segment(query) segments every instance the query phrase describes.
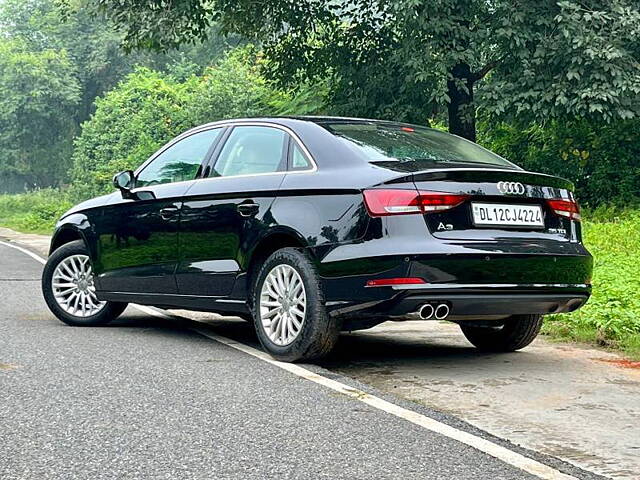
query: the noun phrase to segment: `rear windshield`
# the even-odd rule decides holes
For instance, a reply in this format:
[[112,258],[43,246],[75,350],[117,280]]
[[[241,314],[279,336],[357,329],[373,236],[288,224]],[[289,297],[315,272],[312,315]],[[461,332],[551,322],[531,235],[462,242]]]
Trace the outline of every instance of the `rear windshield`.
[[514,164],[472,142],[450,134],[434,129],[401,125],[368,123],[324,123],[324,127],[335,135],[359,156],[370,162],[424,162],[426,167],[430,165],[462,163],[466,164],[481,164],[517,168]]

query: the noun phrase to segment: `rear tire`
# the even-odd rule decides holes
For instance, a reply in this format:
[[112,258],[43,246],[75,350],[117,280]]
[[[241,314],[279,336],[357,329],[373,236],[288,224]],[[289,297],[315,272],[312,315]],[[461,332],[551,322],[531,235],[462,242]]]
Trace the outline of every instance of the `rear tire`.
[[[53,314],[61,321],[72,326],[98,326],[105,325],[118,317],[127,307],[127,303],[105,302],[99,302],[95,297],[95,289],[93,285],[93,276],[87,250],[83,241],[75,241],[64,245],[55,251],[49,258],[44,268],[42,279],[42,289],[45,301]],[[81,280],[75,281],[76,275],[82,275]],[[54,275],[56,275],[56,290],[54,290]],[[74,308],[74,300],[79,296],[79,300]],[[60,299],[70,299],[66,304]],[[85,269],[80,267],[84,261]],[[71,286],[76,284],[76,288]]]
[[315,360],[326,355],[334,348],[340,330],[340,321],[327,314],[320,280],[314,265],[308,257],[301,249],[291,248],[282,248],[268,257],[260,269],[253,287],[253,307],[254,323],[258,337],[264,349],[277,360],[290,362]]
[[479,350],[493,352],[512,352],[523,348],[527,346],[536,338],[540,331],[542,324],[542,315],[514,315],[507,319],[501,327],[481,326],[474,326],[472,322],[460,324],[460,328],[467,339]]

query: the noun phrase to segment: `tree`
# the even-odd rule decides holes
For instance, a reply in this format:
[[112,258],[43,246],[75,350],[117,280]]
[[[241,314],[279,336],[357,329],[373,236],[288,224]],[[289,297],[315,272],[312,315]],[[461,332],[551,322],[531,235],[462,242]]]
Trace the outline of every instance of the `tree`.
[[164,49],[207,37],[212,22],[218,22],[226,32],[236,32],[263,42],[271,77],[288,86],[301,80],[331,79],[331,98],[340,110],[423,122],[446,107],[450,131],[474,140],[477,104],[488,114],[523,121],[586,117],[609,120],[640,115],[640,47],[640,9],[634,0],[564,0],[525,0],[518,2],[503,0],[351,0],[340,2],[333,0],[258,1],[248,0],[184,0],[176,3],[162,0],[96,0],[94,8],[112,18],[125,31],[125,42],[131,47]]
[[112,191],[111,178],[117,171],[136,168],[162,145],[184,131],[198,125],[230,117],[257,116],[277,113],[278,108],[286,108],[287,95],[273,89],[258,73],[257,59],[251,47],[235,50],[199,75],[192,75],[185,79],[176,79],[173,75],[142,68],[129,75],[115,88],[96,100],[96,113],[83,125],[82,132],[75,142],[72,173],[74,198],[81,199]]
[[0,125],[0,174],[5,177],[20,177],[33,186],[52,186],[64,177],[69,167],[70,141],[75,131],[75,125],[70,118],[80,99],[80,88],[75,79],[73,66],[65,51],[47,50],[36,53],[28,51],[23,43],[7,40],[0,42]]
[[[229,48],[229,44],[213,31],[210,40],[165,53],[147,51],[125,52],[121,47],[123,35],[114,30],[105,16],[96,16],[83,6],[83,0],[69,0],[62,12],[58,0],[0,0],[0,48],[2,57],[0,75],[3,97],[0,101],[3,128],[0,134],[0,191],[22,190],[26,184],[43,186],[60,184],[65,181],[70,161],[74,135],[93,112],[95,98],[112,88],[140,64],[159,70],[170,70],[178,77],[184,78],[201,73]],[[32,131],[38,136],[30,140],[26,125],[34,119]],[[60,85],[60,90],[56,92],[53,85]],[[26,65],[34,66],[30,72]]]
[[[221,57],[230,46],[228,42],[215,33],[215,28],[211,29],[209,41],[161,53],[143,50],[128,53],[122,49],[123,35],[115,30],[108,20],[102,15],[94,15],[84,5],[82,0],[67,0],[63,10],[58,0],[3,0],[0,4],[0,32],[12,39],[20,40],[28,50],[35,52],[46,50],[66,50],[69,58],[75,66],[75,75],[82,88],[82,98],[74,115],[78,124],[85,121],[93,111],[95,98],[112,88],[125,76],[135,70],[136,66],[144,66],[162,71],[177,65],[188,66],[190,73],[198,73]],[[237,38],[233,38],[234,45],[240,42]]]

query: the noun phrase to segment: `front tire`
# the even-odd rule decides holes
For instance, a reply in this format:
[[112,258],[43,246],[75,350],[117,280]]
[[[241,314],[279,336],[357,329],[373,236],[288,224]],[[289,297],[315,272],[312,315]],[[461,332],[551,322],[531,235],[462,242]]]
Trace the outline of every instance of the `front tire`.
[[127,303],[105,302],[100,302],[95,295],[95,291],[92,268],[86,247],[82,241],[75,241],[64,245],[55,251],[49,258],[44,268],[42,279],[42,289],[45,301],[52,312],[57,318],[68,325],[77,326],[98,326],[107,324],[119,316],[126,309]]
[[536,338],[540,331],[542,324],[542,315],[513,315],[502,325],[498,327],[486,326],[474,326],[473,322],[461,323],[460,328],[467,339],[479,350],[491,352],[512,352],[523,348],[527,346]]
[[272,254],[261,267],[253,287],[253,311],[255,328],[259,339],[264,349],[277,360],[292,362],[313,360],[324,356],[332,350],[338,338],[340,327],[339,321],[327,314],[319,277],[314,265],[302,250],[293,248],[283,248]]

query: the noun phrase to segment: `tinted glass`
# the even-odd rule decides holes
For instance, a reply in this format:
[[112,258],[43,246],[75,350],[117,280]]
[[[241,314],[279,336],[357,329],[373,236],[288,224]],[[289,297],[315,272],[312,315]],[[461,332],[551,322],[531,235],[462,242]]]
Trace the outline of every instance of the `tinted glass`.
[[214,176],[228,176],[258,174],[284,171],[286,166],[284,148],[287,133],[275,128],[255,126],[240,126],[234,128],[224,146],[214,167]]
[[291,162],[291,168],[294,170],[303,170],[311,168],[311,164],[301,149],[296,142],[292,140],[291,145],[292,145]]
[[359,156],[371,162],[425,162],[425,167],[432,164],[473,163],[495,165],[506,167],[516,167],[512,163],[474,143],[461,138],[438,130],[418,127],[409,127],[401,125],[330,123],[322,125],[328,130],[339,138]]
[[163,152],[139,173],[136,183],[136,187],[150,186],[158,184],[170,183],[194,179],[198,169],[212,144],[221,132],[221,128],[196,133],[186,138],[173,145]]

